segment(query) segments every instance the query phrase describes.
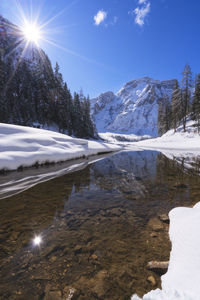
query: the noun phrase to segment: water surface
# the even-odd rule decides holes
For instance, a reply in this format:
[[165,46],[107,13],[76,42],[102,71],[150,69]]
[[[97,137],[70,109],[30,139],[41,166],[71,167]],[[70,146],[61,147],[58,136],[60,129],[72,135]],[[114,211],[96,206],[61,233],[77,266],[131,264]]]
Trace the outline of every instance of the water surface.
[[[170,159],[157,152],[149,151],[124,151],[110,156],[90,164],[86,164],[83,169],[43,182],[15,195],[0,200],[0,259],[1,263],[0,280],[0,299],[31,299],[88,299],[110,299],[114,300],[129,299],[132,294],[136,293],[142,295],[153,288],[160,287],[160,277],[146,268],[147,263],[152,260],[169,260],[170,244],[168,237],[168,225],[159,220],[159,215],[165,213],[177,206],[191,206],[200,200],[200,190],[199,163],[195,158],[190,165],[194,168],[188,168],[183,159]],[[35,235],[39,235],[43,238],[40,247],[35,247],[32,242]],[[150,275],[154,276],[156,283],[155,287],[147,279]],[[0,183],[6,184],[6,176],[1,176]]]

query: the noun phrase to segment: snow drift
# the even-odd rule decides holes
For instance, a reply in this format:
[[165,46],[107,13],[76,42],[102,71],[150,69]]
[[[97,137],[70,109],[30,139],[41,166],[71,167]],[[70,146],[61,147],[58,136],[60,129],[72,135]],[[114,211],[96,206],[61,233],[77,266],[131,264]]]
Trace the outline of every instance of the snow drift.
[[[170,211],[169,215],[170,219],[170,225],[169,234],[172,245],[172,249],[170,255],[170,260],[167,273],[161,277],[162,285],[162,290],[158,289],[151,291],[143,296],[143,300],[174,300],[178,299],[183,300],[200,300],[200,287],[199,283],[200,279],[200,237],[199,233],[200,227],[200,201],[192,208],[179,207]],[[141,299],[137,295],[133,295],[131,300],[137,300]]]
[[128,143],[137,142],[142,140],[149,139],[152,137],[147,135],[142,136],[138,136],[133,134],[120,134],[107,132],[105,133],[99,133],[100,138],[107,142],[121,144],[126,145]]
[[146,141],[140,141],[136,144],[132,144],[143,149],[151,149],[159,151],[160,149],[161,153],[163,149],[168,149],[171,151],[170,152],[179,150],[183,151],[198,152],[199,154],[200,148],[200,136],[197,131],[197,128],[194,121],[191,120],[187,122],[186,128],[186,132],[184,132],[183,127],[182,125],[178,127],[177,131],[174,133],[174,129],[170,130],[162,136],[154,139],[144,140]]
[[15,170],[21,166],[26,167],[34,165],[36,163],[41,164],[47,162],[56,162],[69,160],[86,156],[94,155],[100,153],[116,151],[121,149],[120,146],[94,141],[90,141],[81,139],[73,138],[69,136],[50,131],[27,127],[0,123],[0,169]]

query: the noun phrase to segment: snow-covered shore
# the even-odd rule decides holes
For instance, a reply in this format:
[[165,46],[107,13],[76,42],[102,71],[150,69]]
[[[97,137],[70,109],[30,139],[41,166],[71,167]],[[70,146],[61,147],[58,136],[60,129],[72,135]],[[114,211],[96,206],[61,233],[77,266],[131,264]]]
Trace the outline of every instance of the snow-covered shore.
[[[199,233],[200,225],[200,201],[192,208],[179,207],[172,209],[169,214],[170,220],[170,225],[169,234],[172,245],[168,270],[166,274],[161,277],[161,281],[162,289],[153,290],[143,296],[143,300],[198,300],[200,299],[200,287],[199,283],[200,279],[200,237]],[[141,299],[137,295],[133,295],[131,300],[137,300]]]
[[132,144],[143,149],[150,149],[157,150],[168,149],[171,151],[175,150],[176,151],[180,150],[183,151],[188,151],[197,152],[197,150],[200,154],[200,136],[197,132],[196,126],[195,128],[194,125],[194,121],[188,121],[187,123],[186,132],[183,131],[183,127],[181,125],[174,134],[174,129],[170,130],[162,136],[157,138],[140,141]]
[[[178,207],[171,210],[169,214],[170,222],[169,234],[172,245],[168,270],[166,274],[161,277],[161,283],[162,289],[153,290],[146,294],[141,299],[136,295],[132,296],[131,300],[200,300],[200,287],[199,283],[200,279],[200,237],[199,233],[200,227],[200,201],[192,208]],[[186,168],[190,169],[190,160],[191,160],[200,156],[200,136],[193,121],[187,121],[186,133],[181,125],[175,134],[173,129],[160,137],[153,139],[141,141],[136,143],[132,143],[133,150],[136,145],[141,149],[146,149],[159,151],[171,159],[175,159],[178,161],[184,158],[184,164]]]
[[138,136],[134,134],[122,134],[107,132],[105,133],[98,133],[100,137],[101,138],[106,142],[118,144],[125,145],[128,143],[141,141],[144,140],[149,139],[152,137],[148,135],[140,136]]
[[73,138],[56,132],[28,127],[13,125],[0,123],[0,169],[15,170],[20,167],[28,167],[37,163],[39,164],[63,161],[79,158],[85,156],[89,156],[97,154],[121,150],[122,148],[117,145],[95,141],[90,141],[82,139]]

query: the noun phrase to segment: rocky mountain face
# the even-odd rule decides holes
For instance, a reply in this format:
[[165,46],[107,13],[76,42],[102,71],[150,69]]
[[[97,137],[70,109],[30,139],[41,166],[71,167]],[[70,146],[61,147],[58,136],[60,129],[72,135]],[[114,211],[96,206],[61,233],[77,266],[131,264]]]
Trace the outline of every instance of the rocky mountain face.
[[128,82],[116,95],[112,92],[107,92],[102,94],[98,97],[91,100],[91,112],[97,128],[98,132],[113,132],[129,134],[157,136],[158,134],[157,124],[159,103],[166,95],[170,99],[175,82],[175,80],[160,81],[151,79],[148,76]]

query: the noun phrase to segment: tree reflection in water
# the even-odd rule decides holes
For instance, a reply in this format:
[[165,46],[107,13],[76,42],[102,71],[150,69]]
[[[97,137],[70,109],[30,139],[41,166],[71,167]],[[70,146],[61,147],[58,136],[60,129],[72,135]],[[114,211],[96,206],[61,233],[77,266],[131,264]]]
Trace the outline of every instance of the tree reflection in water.
[[[47,299],[52,292],[60,299],[65,299],[75,290],[74,299],[129,299],[132,294],[136,292],[140,295],[152,289],[151,283],[146,279],[151,275],[155,277],[157,287],[160,283],[159,276],[146,269],[147,261],[156,260],[167,260],[169,256],[170,246],[167,233],[168,225],[159,221],[159,215],[168,212],[171,208],[181,205],[189,206],[199,201],[200,193],[199,188],[200,178],[197,174],[199,170],[199,160],[195,159],[190,164],[194,169],[188,169],[188,158],[170,159],[160,153],[149,151],[139,152],[120,152],[87,166],[83,169],[39,184],[21,193],[0,201],[0,258],[1,262],[0,285],[0,299]],[[32,241],[35,236],[42,236],[42,244],[38,247],[33,247]]]

